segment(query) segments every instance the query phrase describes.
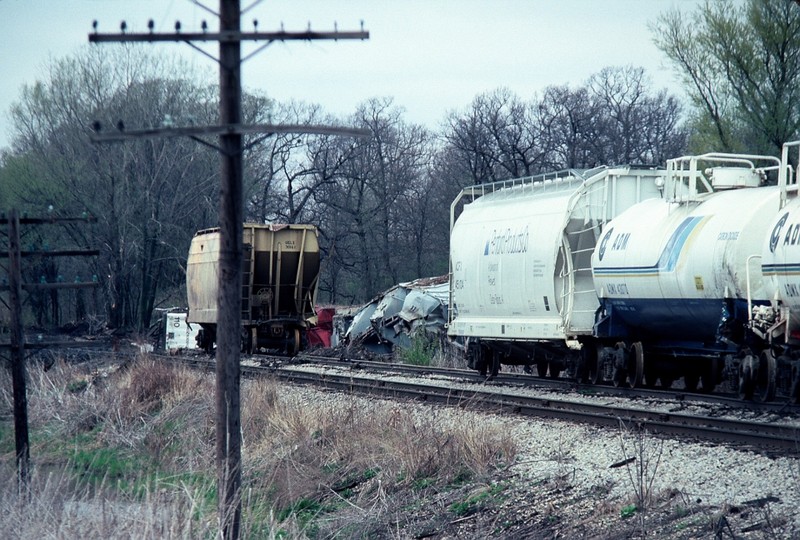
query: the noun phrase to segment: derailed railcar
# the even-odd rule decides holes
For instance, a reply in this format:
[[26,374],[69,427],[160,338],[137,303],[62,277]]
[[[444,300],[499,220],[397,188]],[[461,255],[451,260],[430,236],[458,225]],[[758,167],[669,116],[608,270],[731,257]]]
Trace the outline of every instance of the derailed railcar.
[[[470,367],[495,374],[502,363],[536,366],[540,375],[558,376],[562,370],[586,371],[587,367],[581,360],[584,344],[592,338],[596,312],[599,306],[592,278],[591,257],[605,223],[625,209],[643,200],[660,196],[664,178],[664,169],[642,167],[600,168],[587,171],[570,171],[465,188],[451,205],[450,304],[448,334],[464,347]],[[462,204],[464,208],[456,220],[456,212]]]
[[[241,314],[242,334],[242,349],[247,352],[276,349],[292,356],[305,347],[307,330],[315,316],[314,308],[320,265],[320,254],[317,229],[313,225],[297,224],[248,224],[243,227],[242,310]],[[207,351],[212,350],[216,340],[220,238],[219,227],[197,231],[191,243],[187,265],[188,322],[202,326],[198,344]]]

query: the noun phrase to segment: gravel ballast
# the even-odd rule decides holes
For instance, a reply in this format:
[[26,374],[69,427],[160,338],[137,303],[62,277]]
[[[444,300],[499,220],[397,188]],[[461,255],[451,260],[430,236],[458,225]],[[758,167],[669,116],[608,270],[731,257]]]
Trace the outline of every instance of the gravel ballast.
[[[800,538],[800,460],[794,457],[777,457],[729,447],[656,436],[629,426],[609,429],[554,420],[525,418],[414,403],[403,403],[420,415],[436,414],[442,421],[442,429],[447,430],[447,418],[457,419],[470,414],[470,421],[492,424],[511,434],[518,450],[514,462],[483,485],[462,487],[451,494],[441,494],[406,524],[401,537],[468,538],[479,537],[530,538]],[[371,408],[390,401],[284,385],[286,397],[324,408],[342,400]],[[444,516],[446,504],[502,484],[503,495],[466,516]]]

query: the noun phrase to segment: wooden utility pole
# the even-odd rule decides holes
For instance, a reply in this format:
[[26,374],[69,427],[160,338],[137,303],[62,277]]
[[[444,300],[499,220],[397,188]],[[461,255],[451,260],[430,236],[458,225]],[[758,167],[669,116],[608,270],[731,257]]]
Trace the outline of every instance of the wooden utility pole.
[[362,30],[354,32],[312,32],[262,32],[243,33],[240,29],[240,0],[219,0],[220,32],[182,33],[177,23],[175,34],[154,33],[134,34],[89,34],[89,42],[147,42],[170,41],[190,43],[194,41],[219,41],[220,126],[131,130],[116,134],[98,134],[92,138],[97,142],[112,142],[144,137],[188,136],[213,147],[198,135],[220,134],[221,184],[219,211],[220,243],[217,325],[216,375],[216,458],[218,481],[219,513],[222,537],[226,540],[238,540],[240,533],[241,505],[241,437],[240,408],[241,292],[243,246],[242,229],[244,211],[242,182],[243,160],[242,134],[258,132],[269,134],[280,132],[319,133],[358,136],[368,136],[365,130],[334,128],[327,126],[275,126],[269,125],[245,126],[241,125],[241,42],[247,40],[260,41],[264,44],[256,53],[274,41],[368,39],[369,33]]
[[[216,368],[216,435],[219,509],[224,539],[239,539],[241,504],[241,435],[240,412],[240,370],[239,355],[241,348],[241,298],[243,243],[242,134],[228,133],[219,137],[222,149],[221,172],[222,184],[219,210],[220,244]],[[240,125],[241,116],[240,42],[220,42],[220,122],[224,125]],[[240,28],[239,0],[229,0],[220,3],[220,33],[238,33]]]
[[18,489],[23,490],[27,484],[29,469],[29,442],[26,385],[26,372],[24,362],[24,335],[22,323],[21,293],[22,289],[21,276],[21,257],[19,227],[19,218],[17,210],[11,210],[8,223],[9,239],[9,276],[11,323],[10,342],[11,366],[14,406],[15,444],[17,468]]
[[[18,487],[21,492],[25,489],[28,480],[30,459],[27,402],[25,355],[26,347],[22,314],[22,291],[45,290],[55,291],[56,289],[94,287],[98,286],[98,282],[74,283],[30,283],[26,284],[22,282],[21,262],[24,257],[79,256],[96,256],[100,252],[96,250],[22,251],[20,245],[20,224],[35,225],[74,221],[95,221],[95,218],[32,218],[24,217],[20,219],[18,210],[12,208],[8,219],[3,215],[0,219],[0,224],[8,224],[8,254],[0,253],[0,258],[7,256],[9,260],[8,273],[8,286],[1,286],[0,290],[9,292],[10,330],[10,343],[0,343],[0,350],[9,349],[14,405],[13,404]],[[31,348],[44,348],[54,343],[34,343]],[[69,343],[57,343],[61,346],[69,346]]]

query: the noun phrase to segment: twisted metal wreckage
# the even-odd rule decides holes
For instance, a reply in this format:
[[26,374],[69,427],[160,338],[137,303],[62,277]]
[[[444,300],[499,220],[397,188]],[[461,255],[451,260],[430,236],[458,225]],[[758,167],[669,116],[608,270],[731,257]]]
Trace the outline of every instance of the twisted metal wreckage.
[[420,334],[437,339],[445,334],[445,324],[447,320],[449,285],[448,275],[435,277],[418,279],[411,282],[399,284],[380,294],[353,314],[352,319],[344,335],[345,342],[352,346],[360,346],[372,352],[380,354],[390,354],[395,346],[403,348],[410,348],[414,338]]

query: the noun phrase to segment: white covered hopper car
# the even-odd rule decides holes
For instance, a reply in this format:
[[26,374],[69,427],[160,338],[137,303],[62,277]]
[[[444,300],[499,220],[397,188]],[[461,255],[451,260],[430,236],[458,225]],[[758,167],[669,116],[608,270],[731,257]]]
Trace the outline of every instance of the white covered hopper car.
[[555,376],[578,360],[585,339],[592,337],[598,301],[592,279],[591,256],[604,224],[624,210],[643,200],[660,196],[664,180],[664,169],[626,167],[602,168],[585,171],[570,171],[465,188],[451,205],[450,286],[450,315],[448,334],[463,345],[470,366],[481,371],[496,373],[501,363],[536,366],[540,374]]

